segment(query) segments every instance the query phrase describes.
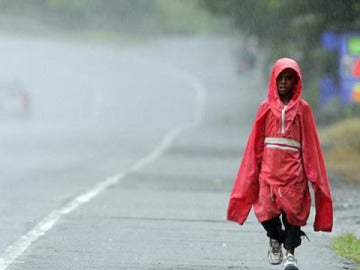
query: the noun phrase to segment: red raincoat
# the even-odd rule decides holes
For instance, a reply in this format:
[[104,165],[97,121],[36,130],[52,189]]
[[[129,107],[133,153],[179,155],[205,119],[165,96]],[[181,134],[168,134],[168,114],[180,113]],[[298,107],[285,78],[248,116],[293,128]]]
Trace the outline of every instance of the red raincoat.
[[[243,159],[236,178],[230,199],[227,216],[228,220],[234,221],[243,224],[248,216],[250,210],[254,205],[255,215],[261,223],[277,216],[283,211],[287,214],[289,223],[296,226],[304,226],[309,216],[311,204],[311,198],[308,186],[308,179],[311,183],[314,191],[316,212],[314,226],[314,231],[332,231],[333,217],[332,199],[323,157],[311,108],[301,97],[302,91],[302,82],[300,66],[293,60],[286,57],[275,62],[271,76],[268,91],[268,97],[260,106],[246,147],[243,155]],[[285,68],[291,68],[297,72],[299,79],[294,88],[293,97],[287,106],[284,106],[279,97],[277,91],[276,78]]]

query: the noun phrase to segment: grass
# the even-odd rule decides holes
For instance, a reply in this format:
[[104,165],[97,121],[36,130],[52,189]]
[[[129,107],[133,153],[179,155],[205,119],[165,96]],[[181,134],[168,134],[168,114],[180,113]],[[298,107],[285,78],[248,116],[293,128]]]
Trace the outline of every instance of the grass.
[[340,122],[325,128],[320,133],[320,139],[324,147],[324,153],[327,169],[339,175],[342,179],[350,181],[360,182],[360,135],[360,118],[352,118]]
[[[350,118],[325,128],[320,133],[320,139],[323,146],[324,144],[324,153],[327,169],[341,176],[341,179],[348,181],[354,181],[360,183],[360,132],[360,118]],[[335,237],[332,242],[332,248],[338,255],[348,259],[357,264],[360,264],[360,239],[353,233],[345,233]],[[360,265],[355,269],[360,270]]]
[[[346,233],[341,235],[334,238],[332,243],[332,247],[335,252],[339,255],[348,259],[356,263],[356,264],[360,264],[360,239],[356,237],[357,236],[353,233]],[[360,266],[359,266],[355,269],[360,270]]]

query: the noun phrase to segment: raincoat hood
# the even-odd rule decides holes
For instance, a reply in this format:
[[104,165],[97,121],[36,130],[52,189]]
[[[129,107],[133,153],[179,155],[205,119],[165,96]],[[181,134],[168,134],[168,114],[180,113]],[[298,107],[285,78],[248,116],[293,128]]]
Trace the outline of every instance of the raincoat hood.
[[284,106],[278,94],[276,80],[280,73],[284,70],[289,68],[294,70],[297,74],[298,80],[294,87],[293,92],[293,96],[288,105],[286,111],[290,121],[293,119],[298,111],[298,107],[302,96],[302,77],[301,70],[297,62],[290,58],[282,58],[275,62],[270,78],[268,90],[268,97],[270,108],[277,117],[281,117],[281,112]]

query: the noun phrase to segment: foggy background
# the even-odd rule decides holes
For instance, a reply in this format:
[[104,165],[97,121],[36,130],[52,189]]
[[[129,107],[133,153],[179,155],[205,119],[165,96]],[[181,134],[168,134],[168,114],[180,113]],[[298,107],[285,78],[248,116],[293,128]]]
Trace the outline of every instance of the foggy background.
[[[245,232],[227,223],[225,217],[228,198],[257,108],[266,95],[268,78],[272,65],[277,58],[286,56],[299,60],[304,76],[304,97],[312,106],[319,128],[334,192],[338,218],[345,222],[336,229],[336,233],[346,229],[355,231],[359,221],[357,196],[359,176],[359,106],[357,98],[346,100],[339,85],[339,58],[334,49],[325,48],[322,42],[323,34],[355,33],[360,27],[360,1],[302,1],[204,0],[0,0],[0,239],[0,269],[206,269],[242,268],[270,269],[262,260],[254,259],[259,249],[266,254],[266,239],[252,216]],[[325,244],[298,255],[303,262],[309,253],[320,252],[327,264],[315,263],[311,267],[338,269],[340,261],[330,253]],[[324,76],[333,82],[332,91],[321,90],[321,83]],[[250,247],[243,243],[255,243]],[[310,267],[311,260],[304,265]]]

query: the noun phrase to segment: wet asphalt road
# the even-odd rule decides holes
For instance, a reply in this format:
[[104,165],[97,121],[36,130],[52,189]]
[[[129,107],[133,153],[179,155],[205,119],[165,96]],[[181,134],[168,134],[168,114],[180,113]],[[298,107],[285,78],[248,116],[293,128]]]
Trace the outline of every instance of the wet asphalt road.
[[[16,76],[32,93],[34,107],[30,119],[4,122],[1,128],[1,218],[0,269],[282,269],[282,266],[271,266],[266,262],[267,240],[262,229],[252,215],[243,227],[225,221],[227,201],[257,106],[265,95],[266,84],[260,71],[239,75],[236,69],[236,56],[237,42],[224,38],[180,39],[162,40],[132,47],[104,47],[39,40],[3,38],[1,45],[8,67],[2,75],[2,80]],[[304,229],[310,238],[297,252],[300,269],[341,269],[345,261],[330,252],[330,237],[347,229],[356,230],[359,220],[357,194],[359,186],[344,185],[336,179],[332,182],[336,211],[335,232],[330,234],[312,232],[311,224]]]

